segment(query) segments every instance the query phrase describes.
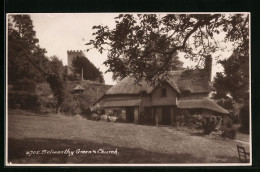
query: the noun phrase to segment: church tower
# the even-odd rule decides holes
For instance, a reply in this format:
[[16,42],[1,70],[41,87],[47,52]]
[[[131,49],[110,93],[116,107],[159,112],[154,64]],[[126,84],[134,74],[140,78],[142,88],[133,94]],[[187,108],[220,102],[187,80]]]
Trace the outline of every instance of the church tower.
[[67,72],[68,70],[68,75],[72,74],[72,63],[73,59],[77,57],[78,56],[84,56],[85,58],[85,55],[82,50],[68,50],[67,52],[68,64],[68,68]]

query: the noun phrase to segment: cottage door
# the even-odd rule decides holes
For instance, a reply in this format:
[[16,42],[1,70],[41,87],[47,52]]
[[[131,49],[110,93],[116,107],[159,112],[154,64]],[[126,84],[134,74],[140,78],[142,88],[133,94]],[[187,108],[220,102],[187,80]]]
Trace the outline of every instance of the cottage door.
[[170,107],[162,107],[162,124],[165,125],[170,125],[171,123],[171,112]]
[[126,107],[126,122],[131,123],[135,122],[134,121],[134,107]]

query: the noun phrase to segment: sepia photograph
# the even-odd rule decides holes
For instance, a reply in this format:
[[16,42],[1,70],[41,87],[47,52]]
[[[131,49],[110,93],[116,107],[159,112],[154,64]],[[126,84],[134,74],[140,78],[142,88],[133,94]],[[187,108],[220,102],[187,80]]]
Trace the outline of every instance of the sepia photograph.
[[251,24],[249,12],[192,12],[186,13],[155,12],[143,13],[6,13],[6,111],[5,166],[12,166],[248,166],[252,166],[251,91],[251,37],[250,30]]

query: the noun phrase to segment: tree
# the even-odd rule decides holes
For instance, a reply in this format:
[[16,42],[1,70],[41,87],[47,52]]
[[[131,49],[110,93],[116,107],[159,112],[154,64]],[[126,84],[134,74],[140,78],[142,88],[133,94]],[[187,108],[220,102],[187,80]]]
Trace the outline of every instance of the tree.
[[92,80],[92,81],[96,80],[101,83],[104,83],[104,79],[101,71],[97,68],[96,68],[94,64],[89,61],[86,57],[81,57],[77,56],[72,62],[72,70],[74,74],[74,75],[78,75],[81,76],[82,74],[82,69],[83,71],[83,78],[86,80]]
[[29,15],[9,15],[8,20],[8,82],[11,83],[15,82],[17,79],[21,79],[25,78],[32,79],[36,81],[43,81],[44,79],[41,74],[32,64],[38,64],[44,66],[48,61],[45,56],[46,50],[42,48],[38,45],[38,41],[39,41],[36,37],[35,32],[33,29],[33,24],[31,19]]
[[63,66],[62,61],[57,58],[59,57],[54,56],[52,58],[51,56],[51,61],[49,63],[49,70],[47,74],[46,80],[49,84],[54,96],[56,100],[56,113],[59,114],[62,103],[63,103],[66,96],[66,74],[65,69]]
[[[249,113],[250,115],[249,108],[249,56],[248,49],[239,52],[234,52],[229,58],[224,60],[220,60],[219,63],[224,67],[224,72],[217,73],[216,77],[214,79],[213,85],[216,89],[216,93],[214,97],[216,99],[224,98],[225,101],[228,101],[229,97],[233,98],[230,100],[235,100],[233,104],[243,106],[240,108],[233,106],[230,109],[230,114],[239,114],[240,121],[241,125],[241,131],[248,133],[249,131]],[[239,110],[240,109],[240,113]]]
[[9,15],[8,21],[8,80],[11,84],[16,82],[16,80],[27,78],[36,81],[42,81],[46,80],[49,84],[56,100],[56,112],[59,113],[60,108],[65,96],[66,82],[66,76],[64,70],[63,64],[58,58],[54,56],[50,60],[45,56],[46,50],[40,47],[38,43],[40,41],[36,38],[36,34],[33,28],[33,24],[31,19],[29,15]]
[[249,55],[247,52],[245,57],[241,52],[240,54],[234,53],[229,57],[229,58],[224,60],[220,60],[219,63],[221,63],[224,69],[224,72],[218,73],[217,74],[214,80],[213,86],[216,88],[216,93],[215,97],[216,99],[223,98],[227,98],[227,95],[230,95],[235,101],[244,103],[242,102],[248,101],[249,97]]
[[[116,26],[113,30],[106,26],[99,25],[92,28],[97,30],[92,34],[96,37],[85,45],[91,46],[88,50],[95,48],[101,53],[108,51],[108,57],[104,64],[109,67],[108,72],[113,72],[116,77],[123,78],[127,76],[133,76],[137,82],[145,78],[147,82],[153,85],[162,81],[167,74],[167,71],[175,64],[170,62],[178,52],[184,52],[186,58],[199,61],[204,59],[205,55],[213,53],[220,49],[219,43],[224,42],[233,42],[238,53],[248,48],[249,16],[242,14],[169,14],[165,15],[149,14],[121,14],[115,18]],[[218,40],[219,35],[223,36],[223,40]]]
[[243,104],[245,105],[241,108],[239,116],[240,118],[241,125],[240,130],[245,133],[249,134],[250,128],[250,120],[249,113],[250,115],[249,109],[250,111],[249,101],[247,101]]

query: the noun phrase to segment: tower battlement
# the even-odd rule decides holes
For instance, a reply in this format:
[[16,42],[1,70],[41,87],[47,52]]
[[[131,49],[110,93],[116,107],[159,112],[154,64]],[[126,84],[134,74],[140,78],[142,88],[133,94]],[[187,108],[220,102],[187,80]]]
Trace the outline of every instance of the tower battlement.
[[71,67],[72,69],[72,62],[75,57],[80,56],[84,56],[85,58],[85,55],[83,51],[81,50],[67,50],[68,64],[68,74],[71,74],[72,72]]
[[82,50],[67,50],[68,55],[69,54],[73,53],[71,54],[76,53],[80,53],[84,54]]

